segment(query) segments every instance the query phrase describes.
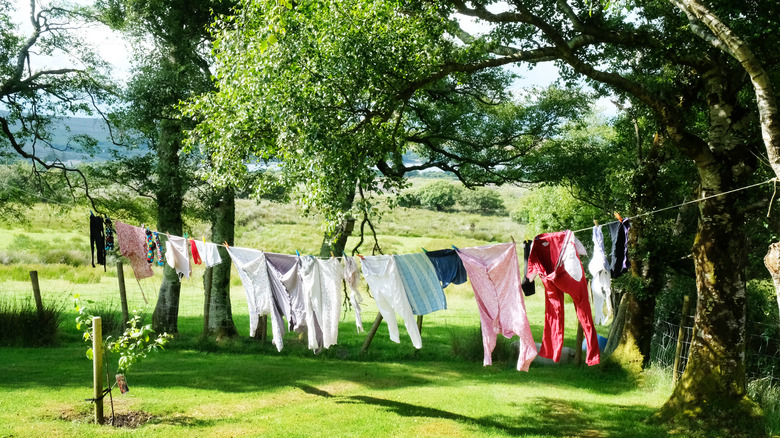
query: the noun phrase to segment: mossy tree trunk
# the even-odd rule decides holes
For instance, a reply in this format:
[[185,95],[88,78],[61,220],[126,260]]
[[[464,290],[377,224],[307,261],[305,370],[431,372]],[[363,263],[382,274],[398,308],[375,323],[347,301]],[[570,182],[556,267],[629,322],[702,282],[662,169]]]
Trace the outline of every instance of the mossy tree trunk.
[[[161,233],[168,233],[181,237],[183,227],[182,218],[183,196],[184,191],[183,180],[179,164],[179,151],[181,147],[181,124],[175,120],[164,119],[159,123],[158,161],[156,174],[158,179],[157,190],[157,230]],[[166,263],[164,267],[164,273],[158,296],[158,300],[153,313],[153,329],[159,333],[165,332],[173,334],[178,333],[177,322],[178,318],[181,284],[175,271]],[[165,237],[161,236],[161,242],[164,248]]]
[[[232,312],[230,296],[230,287],[231,267],[230,258],[225,248],[220,246],[219,251],[223,262],[213,267],[212,274],[211,291],[209,305],[209,316],[207,336],[214,336],[220,338],[237,336],[238,332],[232,318]],[[212,208],[212,241],[221,244],[226,241],[230,246],[234,243],[235,229],[235,194],[233,189],[227,188],[217,191],[213,199]]]
[[[325,233],[323,239],[320,252],[320,257],[330,257],[331,253],[335,256],[340,256],[345,250],[348,238],[351,236],[354,229],[355,220],[353,216],[349,216],[344,219],[334,231]],[[344,191],[344,196],[341,207],[343,211],[349,211],[353,206],[357,189],[356,185],[358,181],[352,181]]]
[[[700,216],[693,251],[698,295],[693,336],[686,369],[660,413],[661,419],[691,422],[726,433],[736,432],[740,434],[764,433],[761,409],[746,396],[745,349],[746,284],[744,273],[746,254],[743,215],[739,208],[739,200],[732,196],[718,196],[699,202]],[[737,134],[746,127],[748,117],[734,112],[736,95],[729,86],[729,75],[726,69],[708,71],[704,76],[707,86],[710,124],[708,146],[692,154],[698,171],[702,198],[737,188],[744,183],[744,178],[752,173],[751,159],[745,149],[739,146]]]

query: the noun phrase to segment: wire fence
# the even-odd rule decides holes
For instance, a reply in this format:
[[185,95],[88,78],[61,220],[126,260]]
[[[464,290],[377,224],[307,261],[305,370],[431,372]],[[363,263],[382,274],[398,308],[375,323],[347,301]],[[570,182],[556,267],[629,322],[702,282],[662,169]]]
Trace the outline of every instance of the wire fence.
[[[780,339],[766,335],[766,333],[773,333],[775,328],[769,324],[753,322],[746,338],[745,363],[746,367],[746,376],[748,380],[761,379],[767,379],[774,383],[780,383]],[[681,328],[680,321],[674,322],[666,320],[657,320],[651,346],[651,362],[673,369],[677,355],[677,349],[680,348],[679,356],[678,377],[682,374],[687,364],[690,348],[694,332],[694,316],[688,316],[684,320]],[[678,347],[679,338],[681,341]]]

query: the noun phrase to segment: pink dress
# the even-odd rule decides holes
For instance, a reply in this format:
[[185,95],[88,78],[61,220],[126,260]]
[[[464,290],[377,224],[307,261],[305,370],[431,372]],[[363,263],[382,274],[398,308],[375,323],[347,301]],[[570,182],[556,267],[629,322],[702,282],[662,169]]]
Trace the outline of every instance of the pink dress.
[[496,338],[499,333],[510,339],[513,335],[519,335],[519,355],[517,365],[518,371],[527,371],[537,352],[527,316],[521,289],[521,280],[515,243],[504,243],[495,245],[458,249],[458,254],[462,261],[472,285],[480,315],[484,352],[484,365],[492,365],[492,353],[496,344]]
[[130,261],[134,274],[138,280],[153,276],[153,272],[151,267],[147,260],[146,234],[143,228],[132,226],[116,220],[116,235],[121,255],[125,257]]

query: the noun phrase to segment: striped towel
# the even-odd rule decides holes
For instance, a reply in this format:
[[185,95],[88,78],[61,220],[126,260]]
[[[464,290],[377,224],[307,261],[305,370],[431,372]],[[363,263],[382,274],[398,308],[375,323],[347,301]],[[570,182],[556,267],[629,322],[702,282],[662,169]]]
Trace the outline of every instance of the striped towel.
[[447,308],[445,295],[437,276],[435,269],[429,258],[423,253],[417,254],[394,255],[405,291],[415,315],[422,315]]

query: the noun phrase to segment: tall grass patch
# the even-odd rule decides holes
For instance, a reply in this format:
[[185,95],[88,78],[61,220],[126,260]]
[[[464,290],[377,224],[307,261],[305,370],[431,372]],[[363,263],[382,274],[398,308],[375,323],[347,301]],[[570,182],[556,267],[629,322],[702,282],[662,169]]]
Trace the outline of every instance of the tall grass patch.
[[63,302],[55,303],[48,303],[44,306],[43,311],[40,315],[30,299],[20,301],[11,299],[0,300],[0,345],[12,347],[36,347],[53,345],[57,340],[61,324],[63,320]]
[[747,386],[747,390],[749,397],[760,405],[763,410],[767,424],[767,431],[770,436],[774,436],[780,433],[780,384],[770,378],[763,378],[749,382]]

